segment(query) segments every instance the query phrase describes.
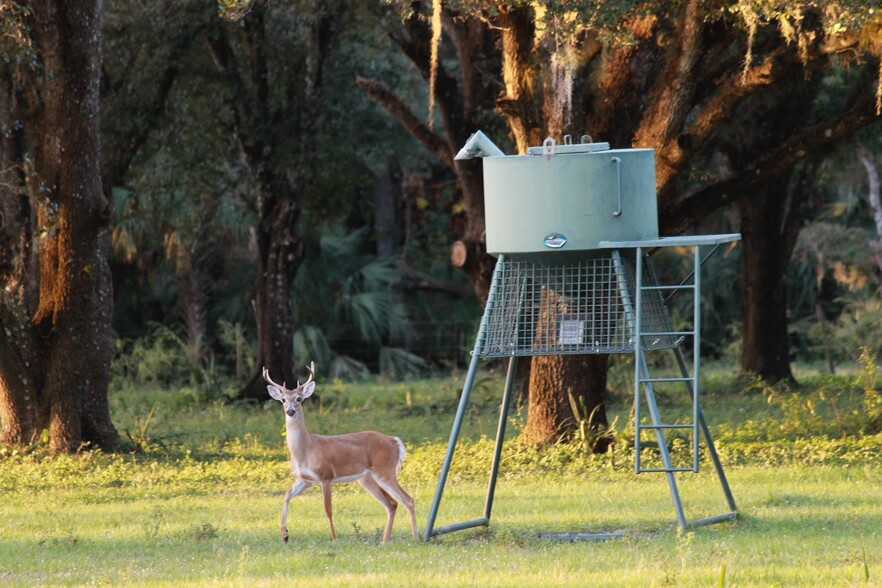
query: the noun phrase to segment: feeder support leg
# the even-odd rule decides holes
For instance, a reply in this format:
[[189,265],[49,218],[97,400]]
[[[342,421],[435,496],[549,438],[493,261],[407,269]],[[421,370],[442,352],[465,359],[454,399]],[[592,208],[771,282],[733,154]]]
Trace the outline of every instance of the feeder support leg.
[[441,499],[446,482],[464,416],[480,359],[477,354],[473,354],[452,428],[445,457],[442,466],[436,490],[425,527],[424,540],[427,541],[431,538]]
[[493,503],[503,443],[511,399],[511,394],[513,386],[517,364],[517,356],[511,356],[509,362],[502,402],[500,409],[500,415],[492,464],[484,513],[484,517],[489,522]]

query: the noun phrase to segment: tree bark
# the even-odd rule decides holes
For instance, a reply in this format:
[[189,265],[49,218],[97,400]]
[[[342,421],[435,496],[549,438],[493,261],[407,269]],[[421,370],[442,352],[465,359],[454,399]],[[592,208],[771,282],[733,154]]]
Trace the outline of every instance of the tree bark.
[[[588,421],[594,431],[603,431],[608,425],[605,404],[608,368],[608,355],[581,355],[577,356],[556,356],[542,357],[543,361],[532,361],[530,374],[528,418],[520,439],[527,444],[544,445],[569,437],[578,423],[569,402],[570,393],[585,411],[578,418]],[[605,452],[610,440],[600,438],[594,445],[593,450],[597,452]]]
[[[257,327],[257,369],[265,367],[273,374],[277,374],[285,381],[293,381],[292,359],[294,326],[291,315],[291,298],[293,281],[304,258],[304,244],[295,230],[301,207],[292,199],[286,198],[265,210],[261,210],[261,221],[257,230],[258,275],[253,292],[253,301]],[[238,395],[242,399],[265,400],[266,388],[260,373],[256,373]]]
[[544,138],[545,126],[542,114],[542,101],[543,95],[534,62],[535,12],[530,5],[513,8],[501,8],[498,22],[502,54],[502,76],[505,86],[505,94],[496,100],[497,107],[506,117],[519,154],[525,154],[528,147],[541,144]]
[[879,272],[877,282],[879,285],[878,289],[882,293],[882,196],[880,196],[880,181],[879,174],[871,157],[865,147],[859,145],[856,150],[856,154],[858,159],[864,167],[867,174],[868,184],[868,192],[867,196],[873,219],[877,238],[870,240],[869,244],[874,256]]
[[802,221],[801,206],[804,201],[803,186],[788,186],[789,176],[778,181],[759,186],[751,196],[740,201],[742,245],[743,252],[742,307],[743,342],[742,369],[758,375],[766,382],[794,381],[790,367],[787,310],[788,287],[787,272],[790,258]]
[[[74,452],[86,443],[113,450],[119,438],[110,418],[107,396],[112,345],[112,285],[109,264],[109,205],[102,192],[100,169],[98,87],[101,58],[101,2],[96,0],[73,3],[47,0],[31,3],[44,75],[35,84],[28,110],[20,114],[25,122],[25,148],[33,154],[34,174],[27,178],[30,204],[37,210],[36,221],[46,234],[39,242],[39,285],[29,282],[29,274],[4,294],[4,328],[11,324],[22,336],[16,340],[0,337],[0,407],[3,423],[2,440],[24,444],[38,438],[41,429],[48,424],[50,445],[55,451]],[[21,320],[31,298],[37,296],[37,307],[31,323]],[[29,256],[30,250],[20,250],[19,255]],[[22,258],[22,268],[31,262]]]

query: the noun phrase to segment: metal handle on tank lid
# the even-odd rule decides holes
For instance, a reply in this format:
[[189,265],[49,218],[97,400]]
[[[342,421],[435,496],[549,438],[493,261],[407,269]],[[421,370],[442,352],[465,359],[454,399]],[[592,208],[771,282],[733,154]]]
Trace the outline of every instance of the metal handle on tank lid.
[[[610,161],[616,165],[617,207],[612,213],[613,217],[620,217],[623,213],[621,181],[621,157],[613,156]],[[554,138],[548,137],[543,141],[542,148],[542,154],[549,157],[555,155],[556,151],[556,142]],[[593,143],[590,135],[582,135],[580,138],[580,144],[584,145]],[[570,146],[573,144],[571,135],[564,135],[564,146]]]
[[616,165],[617,189],[617,193],[618,205],[617,209],[613,213],[613,217],[618,217],[622,215],[622,202],[621,179],[621,158],[613,156],[610,161]]

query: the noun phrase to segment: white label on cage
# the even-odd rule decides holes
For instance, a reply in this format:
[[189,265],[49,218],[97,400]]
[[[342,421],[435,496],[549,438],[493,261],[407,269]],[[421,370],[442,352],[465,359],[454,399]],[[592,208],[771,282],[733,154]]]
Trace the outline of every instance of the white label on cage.
[[579,345],[583,343],[584,339],[586,321],[582,320],[565,319],[560,321],[559,326],[559,330],[558,345]]

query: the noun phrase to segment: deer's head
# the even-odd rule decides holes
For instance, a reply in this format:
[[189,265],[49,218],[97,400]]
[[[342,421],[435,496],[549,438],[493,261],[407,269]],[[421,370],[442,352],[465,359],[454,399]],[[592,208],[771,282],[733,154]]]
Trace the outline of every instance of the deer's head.
[[298,379],[297,386],[293,389],[286,389],[284,381],[281,386],[276,383],[270,378],[268,370],[265,366],[262,372],[263,378],[267,383],[267,388],[268,392],[273,399],[280,401],[283,405],[286,415],[291,418],[295,418],[300,412],[300,406],[303,400],[311,396],[315,389],[314,372],[314,362],[311,362],[307,369],[310,371],[310,378],[301,386]]

